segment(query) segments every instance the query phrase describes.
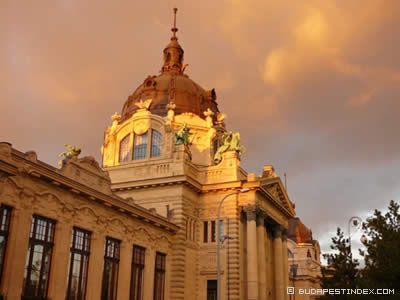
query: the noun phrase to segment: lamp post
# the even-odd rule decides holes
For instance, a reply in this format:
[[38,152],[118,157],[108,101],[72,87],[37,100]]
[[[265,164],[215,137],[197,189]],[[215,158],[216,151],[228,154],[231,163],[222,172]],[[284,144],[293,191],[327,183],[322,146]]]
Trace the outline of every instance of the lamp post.
[[250,189],[248,188],[244,188],[229,194],[225,196],[222,199],[219,203],[217,211],[217,300],[221,300],[220,293],[221,290],[220,285],[221,281],[220,266],[220,249],[221,245],[220,226],[220,213],[222,205],[225,199],[229,197],[230,196],[235,195],[240,193],[244,193],[250,191]]
[[361,226],[362,220],[361,218],[357,216],[354,216],[350,218],[348,222],[348,229],[349,239],[350,253],[351,251],[351,238],[350,225],[352,224],[358,231],[360,224]]

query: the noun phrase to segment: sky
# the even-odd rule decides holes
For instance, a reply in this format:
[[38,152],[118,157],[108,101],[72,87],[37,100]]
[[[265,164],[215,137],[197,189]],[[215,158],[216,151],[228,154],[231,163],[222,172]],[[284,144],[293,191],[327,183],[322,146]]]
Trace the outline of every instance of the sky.
[[[172,1],[41,0],[37,1],[1,0],[0,5],[0,81],[1,98],[0,140],[11,142],[19,151],[35,150],[42,161],[55,165],[65,143],[81,146],[83,155],[92,155],[99,159],[104,129],[111,124],[110,116],[115,112],[120,112],[125,101],[148,75],[157,75],[162,65],[162,50],[169,43],[173,7],[178,7],[177,24],[179,41],[185,51],[186,74],[206,89],[216,88],[219,109],[228,115],[226,122],[228,129],[240,132],[246,150],[241,163],[246,171],[261,174],[263,165],[272,164],[281,177],[286,172],[289,197],[296,205],[296,213],[313,232],[313,236],[320,241],[322,250],[328,250],[330,241],[338,226],[346,230],[349,218],[353,216],[366,217],[375,209],[385,209],[391,200],[400,201],[400,136],[400,1],[396,0],[316,0],[234,0]],[[354,248],[361,247],[355,234]]]

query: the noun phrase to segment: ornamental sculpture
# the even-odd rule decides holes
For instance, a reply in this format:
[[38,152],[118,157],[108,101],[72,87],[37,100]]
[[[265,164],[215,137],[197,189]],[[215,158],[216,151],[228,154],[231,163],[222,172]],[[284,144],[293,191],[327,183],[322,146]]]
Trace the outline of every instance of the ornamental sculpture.
[[230,132],[226,132],[223,134],[223,138],[224,142],[222,146],[219,147],[214,157],[214,160],[217,164],[221,162],[223,153],[230,151],[236,151],[239,155],[243,154],[245,150],[244,146],[240,145],[240,132],[234,133]]
[[63,145],[66,147],[67,151],[63,152],[60,155],[59,153],[59,157],[63,157],[63,159],[59,161],[58,165],[60,166],[58,167],[62,167],[63,163],[63,162],[65,159],[69,159],[73,157],[77,157],[81,152],[81,149],[75,146],[67,144]]
[[152,100],[153,99],[148,99],[144,101],[142,100],[141,100],[135,103],[136,106],[140,109],[144,109],[148,110],[151,104]]
[[190,132],[190,128],[186,126],[188,125],[185,122],[182,126],[175,134],[176,139],[175,143],[176,145],[180,145],[183,144],[185,149],[185,151],[188,155],[190,160],[192,160],[192,154],[189,147],[191,144],[191,142],[189,140]]

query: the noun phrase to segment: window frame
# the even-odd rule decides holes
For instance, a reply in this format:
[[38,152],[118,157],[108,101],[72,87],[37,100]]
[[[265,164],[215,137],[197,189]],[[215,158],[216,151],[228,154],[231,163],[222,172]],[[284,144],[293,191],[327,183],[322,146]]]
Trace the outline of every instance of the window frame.
[[206,221],[203,221],[203,243],[208,243],[208,223],[210,222]]
[[[162,136],[163,136],[161,132],[157,130],[152,128],[152,129],[148,131],[151,131],[150,138],[150,145],[149,158],[152,159],[161,158],[162,156]],[[157,156],[153,156],[153,137],[155,136],[154,132],[156,132],[159,136],[159,155]]]
[[[3,273],[7,252],[8,236],[9,238],[11,219],[12,215],[13,207],[4,204],[0,204],[0,236],[3,236],[4,240],[2,258],[1,256],[0,267],[0,284],[2,281]],[[5,223],[4,225],[5,229],[3,231],[3,218],[6,217]],[[6,210],[8,214],[4,215],[4,213]]]
[[[146,248],[139,246],[134,244],[132,250],[132,256],[131,273],[130,290],[130,294],[129,299],[132,300],[142,300],[143,298],[144,284],[144,272],[145,264]],[[137,268],[139,271],[140,277],[138,285],[136,287],[136,276],[135,278]],[[138,254],[138,252],[140,256],[138,260],[136,256],[134,255]]]
[[[29,240],[29,244],[27,256],[29,252],[29,258],[25,266],[24,270],[26,270],[26,278],[24,275],[23,292],[23,299],[29,299],[34,298],[43,299],[47,299],[50,277],[51,271],[51,267],[54,244],[55,229],[56,225],[56,221],[54,220],[40,215],[34,214],[32,216],[32,220]],[[44,258],[46,250],[50,250],[48,265],[48,271],[45,284],[45,290],[43,291],[43,295],[28,295],[27,293],[29,285],[30,287],[32,268],[32,262],[34,254],[34,250],[36,245],[42,245],[43,247],[39,277],[38,286],[42,285],[43,275],[43,267],[45,259]],[[44,241],[37,238],[36,237],[38,233],[37,229],[38,227],[38,221],[46,221],[45,234],[45,239]],[[52,225],[50,229],[50,235],[48,237],[50,224]],[[51,241],[47,241],[50,236]]]
[[[142,161],[148,159],[150,154],[149,153],[149,144],[152,144],[151,143],[151,133],[148,133],[152,131],[150,129],[148,130],[142,134],[138,135],[139,134],[134,134],[133,140],[132,151],[132,160],[135,161]],[[145,149],[144,147],[139,150],[143,151],[144,148],[145,153],[144,157],[142,157],[135,159],[135,142],[137,137],[144,137],[142,136],[146,136],[146,145]],[[144,144],[140,144],[138,145],[142,145]],[[150,140],[150,143],[149,142]]]
[[[68,300],[71,295],[71,289],[74,259],[74,255],[78,254],[87,258],[86,269],[86,275],[85,279],[83,295],[79,298],[83,300],[86,298],[87,284],[88,273],[89,261],[90,253],[91,239],[92,232],[86,230],[79,227],[74,226],[72,230],[72,237],[70,251],[70,257],[68,277],[66,299]],[[83,240],[82,249],[76,248],[76,239],[78,230],[84,234]],[[78,290],[81,290],[81,286],[83,283],[82,277],[84,260],[82,258],[81,260],[79,269]]]
[[[165,289],[166,269],[166,259],[167,255],[163,253],[157,251],[156,254],[155,258],[154,279],[153,296],[153,300],[164,300],[165,298]],[[161,275],[162,279],[162,285],[161,289],[157,289],[157,281],[161,279],[156,275]]]
[[[132,155],[133,147],[131,144],[131,133],[127,133],[119,142],[118,155],[118,162],[121,163],[125,163],[130,161],[131,159],[132,161]],[[121,153],[121,146],[124,141],[127,140],[127,147],[126,160],[122,160]]]
[[[118,281],[120,257],[121,241],[117,239],[110,237],[107,236],[106,238],[104,258],[103,276],[102,280],[101,293],[101,300],[115,300],[119,298],[117,298],[118,286]],[[104,298],[105,281],[105,277],[106,265],[107,261],[112,263],[112,280],[114,281],[113,286],[113,290],[115,298],[113,299],[109,299],[108,296]],[[114,243],[113,256],[108,256],[108,248],[109,242]],[[115,267],[116,265],[117,269],[115,271]]]

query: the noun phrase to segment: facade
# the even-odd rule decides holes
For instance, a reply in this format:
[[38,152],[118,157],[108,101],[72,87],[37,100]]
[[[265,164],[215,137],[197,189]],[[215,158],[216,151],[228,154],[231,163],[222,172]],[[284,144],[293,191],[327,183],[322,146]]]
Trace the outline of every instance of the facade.
[[170,288],[170,274],[164,271],[171,268],[171,246],[178,227],[162,217],[112,193],[108,176],[91,157],[78,158],[73,157],[65,161],[61,169],[57,169],[38,160],[34,152],[22,153],[12,148],[10,144],[2,142],[0,146],[0,265],[1,269],[0,296],[7,300],[40,299],[66,300],[71,299],[129,299],[130,293],[135,293],[146,299],[164,299],[162,295],[168,295]]
[[[120,114],[114,113],[110,127],[105,130],[102,151],[102,169],[92,157],[79,158],[77,153],[68,153],[59,170],[38,160],[34,152],[22,153],[14,149],[7,143],[0,143],[0,182],[1,222],[0,264],[3,275],[0,284],[0,292],[5,299],[100,300],[128,299],[133,300],[215,300],[217,290],[217,232],[221,233],[221,299],[246,300],[289,299],[285,289],[289,285],[288,232],[295,210],[280,179],[271,165],[263,166],[261,176],[246,172],[240,165],[240,156],[243,151],[239,134],[228,131],[224,122],[226,115],[219,111],[215,89],[205,90],[188,77],[183,60],[184,51],[178,42],[175,26],[171,40],[163,52],[164,61],[159,75],[147,77],[125,103]],[[217,222],[217,207],[226,196],[221,212],[221,221]]]
[[[134,202],[148,209],[153,209],[179,227],[171,250],[170,299],[216,300],[216,281],[217,277],[216,256],[217,208],[222,198],[232,193],[222,207],[221,233],[224,238],[221,252],[222,258],[221,268],[222,280],[221,299],[246,299],[250,300],[287,299],[286,288],[289,282],[286,235],[289,221],[295,214],[293,206],[280,179],[271,166],[264,166],[261,176],[249,174],[240,167],[240,154],[242,150],[239,141],[239,135],[228,131],[224,121],[225,115],[219,111],[215,89],[205,90],[186,75],[183,60],[184,52],[176,37],[177,28],[172,28],[173,36],[163,52],[164,60],[159,76],[148,76],[124,104],[121,114],[113,114],[111,126],[105,130],[105,139],[102,148],[104,170],[110,174],[112,190],[122,198],[133,198]],[[243,189],[250,190],[244,194],[239,192]]]
[[297,289],[296,295],[291,295],[292,299],[303,300],[315,299],[319,297],[316,294],[312,295],[312,289],[320,289],[321,266],[320,259],[320,247],[318,241],[313,239],[311,230],[304,225],[298,217],[289,220],[288,243],[289,257],[290,285],[298,289],[303,289],[311,292],[307,294],[299,294]]

